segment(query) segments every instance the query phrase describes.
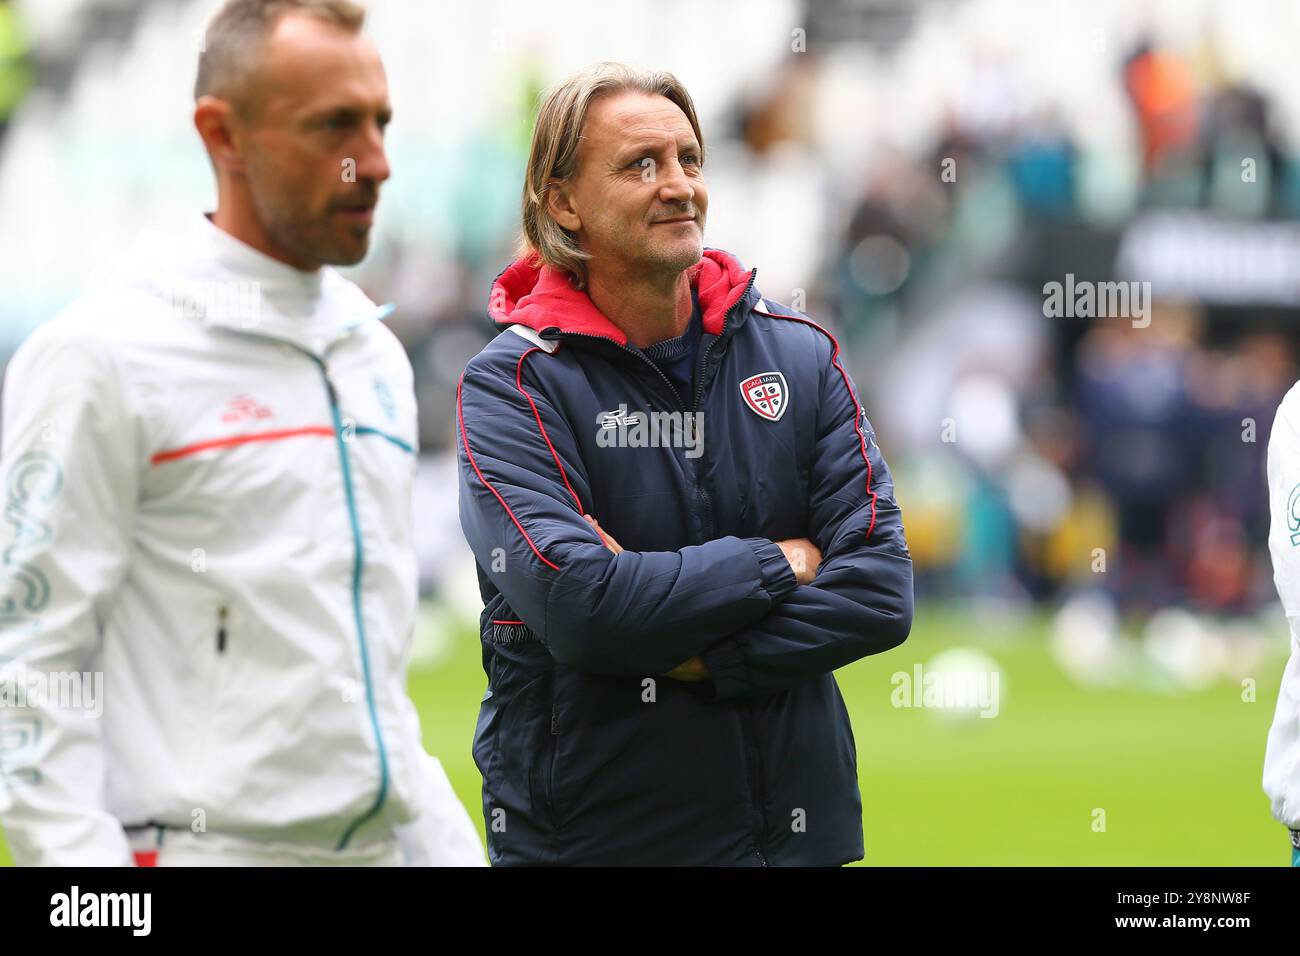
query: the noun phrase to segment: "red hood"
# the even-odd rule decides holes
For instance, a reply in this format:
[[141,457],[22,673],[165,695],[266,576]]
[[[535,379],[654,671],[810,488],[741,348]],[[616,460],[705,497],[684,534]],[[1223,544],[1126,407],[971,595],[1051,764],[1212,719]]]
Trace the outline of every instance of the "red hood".
[[[547,328],[606,337],[622,345],[627,345],[627,336],[593,304],[586,292],[574,289],[565,274],[542,264],[536,254],[516,260],[494,282],[489,302],[489,316],[499,325],[521,324],[540,332]],[[721,250],[705,249],[701,260],[687,271],[691,286],[697,290],[704,332],[716,335],[721,333],[724,316],[744,295],[753,273],[745,270],[735,258]]]

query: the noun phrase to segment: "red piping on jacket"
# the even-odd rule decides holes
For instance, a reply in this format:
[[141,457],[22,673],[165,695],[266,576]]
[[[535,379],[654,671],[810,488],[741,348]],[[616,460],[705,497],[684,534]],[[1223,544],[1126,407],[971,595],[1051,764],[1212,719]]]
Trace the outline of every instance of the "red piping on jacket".
[[860,427],[863,411],[853,391],[849,378],[838,360],[840,348],[836,339],[830,332],[815,322],[807,318],[782,315],[766,312],[756,308],[751,311],[770,317],[800,322],[817,329],[831,341],[833,346],[832,363],[840,373],[854,405],[855,411],[854,425],[859,439],[860,450],[867,467],[867,477],[866,490],[871,502],[871,519],[865,536],[870,539],[876,519],[876,493],[872,490],[873,470],[867,451],[865,438]]
[[471,451],[463,418],[462,395],[464,373],[458,381],[457,394],[457,403],[458,421],[462,442],[468,459],[479,479],[490,490],[500,503],[539,559],[554,570],[559,571],[559,567],[547,559],[542,554],[503,498],[491,483],[484,477],[475,460]]
[[516,388],[524,395],[532,409],[541,434],[549,449],[562,477],[564,483],[574,500],[580,514],[586,514],[578,497],[570,484],[563,466],[547,434],[541,419],[539,411],[532,398],[522,386],[522,365],[525,358],[534,351],[542,351],[541,347],[533,347],[524,351],[517,362]]
[[155,465],[189,456],[206,450],[229,447],[254,442],[274,441],[307,435],[333,437],[335,433],[333,428],[326,426],[309,426],[300,428],[275,430],[208,440],[177,448],[158,452],[151,456],[150,463]]

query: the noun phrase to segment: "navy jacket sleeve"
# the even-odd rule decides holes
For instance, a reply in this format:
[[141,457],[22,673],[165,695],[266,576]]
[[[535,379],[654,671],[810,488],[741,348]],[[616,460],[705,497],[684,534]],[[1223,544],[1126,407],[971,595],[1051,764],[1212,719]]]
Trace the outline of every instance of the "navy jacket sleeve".
[[812,584],[800,586],[761,620],[724,639],[701,656],[713,677],[715,700],[775,692],[903,643],[910,630],[913,607],[912,566],[890,474],[859,401],[856,388],[837,360],[838,349],[826,335],[829,357],[822,367],[817,434],[810,479],[809,536],[822,552],[822,563]]
[[526,374],[525,362],[509,350],[490,347],[468,365],[457,392],[460,523],[478,563],[521,621],[536,633],[557,660],[578,670],[611,675],[642,676],[664,673],[733,632],[760,619],[797,586],[795,574],[778,546],[767,539],[727,537],[672,552],[610,552],[582,516],[577,490],[590,488],[573,430]]

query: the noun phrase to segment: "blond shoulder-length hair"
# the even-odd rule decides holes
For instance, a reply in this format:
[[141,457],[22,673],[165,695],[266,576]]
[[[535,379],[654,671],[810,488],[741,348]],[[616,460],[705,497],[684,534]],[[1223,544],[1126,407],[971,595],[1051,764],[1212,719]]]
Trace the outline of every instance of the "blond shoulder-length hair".
[[580,137],[590,104],[598,97],[627,91],[664,96],[683,111],[703,152],[704,143],[693,101],[681,82],[670,73],[640,71],[618,62],[602,62],[576,73],[547,91],[543,96],[532,139],[522,195],[522,233],[519,245],[519,255],[536,254],[544,264],[569,274],[575,287],[584,289],[587,278],[586,261],[590,256],[579,247],[576,235],[560,226],[551,216],[547,204],[547,193],[552,184],[569,180],[576,171]]

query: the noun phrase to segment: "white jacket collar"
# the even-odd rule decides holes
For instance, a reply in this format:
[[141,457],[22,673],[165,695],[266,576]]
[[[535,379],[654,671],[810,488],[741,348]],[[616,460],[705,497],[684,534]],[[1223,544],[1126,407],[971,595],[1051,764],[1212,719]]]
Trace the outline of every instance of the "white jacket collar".
[[198,215],[182,240],[149,231],[141,235],[131,256],[133,268],[154,293],[163,296],[181,316],[198,319],[206,325],[286,341],[315,354],[322,354],[328,347],[370,320],[386,318],[393,306],[377,307],[357,286],[329,267],[307,273],[267,256],[216,226],[204,215]]
[[325,268],[310,272],[298,269],[271,257],[249,245],[216,225],[206,213],[192,219],[188,235],[198,248],[207,252],[218,266],[234,274],[245,276],[281,294],[293,295],[308,300],[318,297],[322,290]]

